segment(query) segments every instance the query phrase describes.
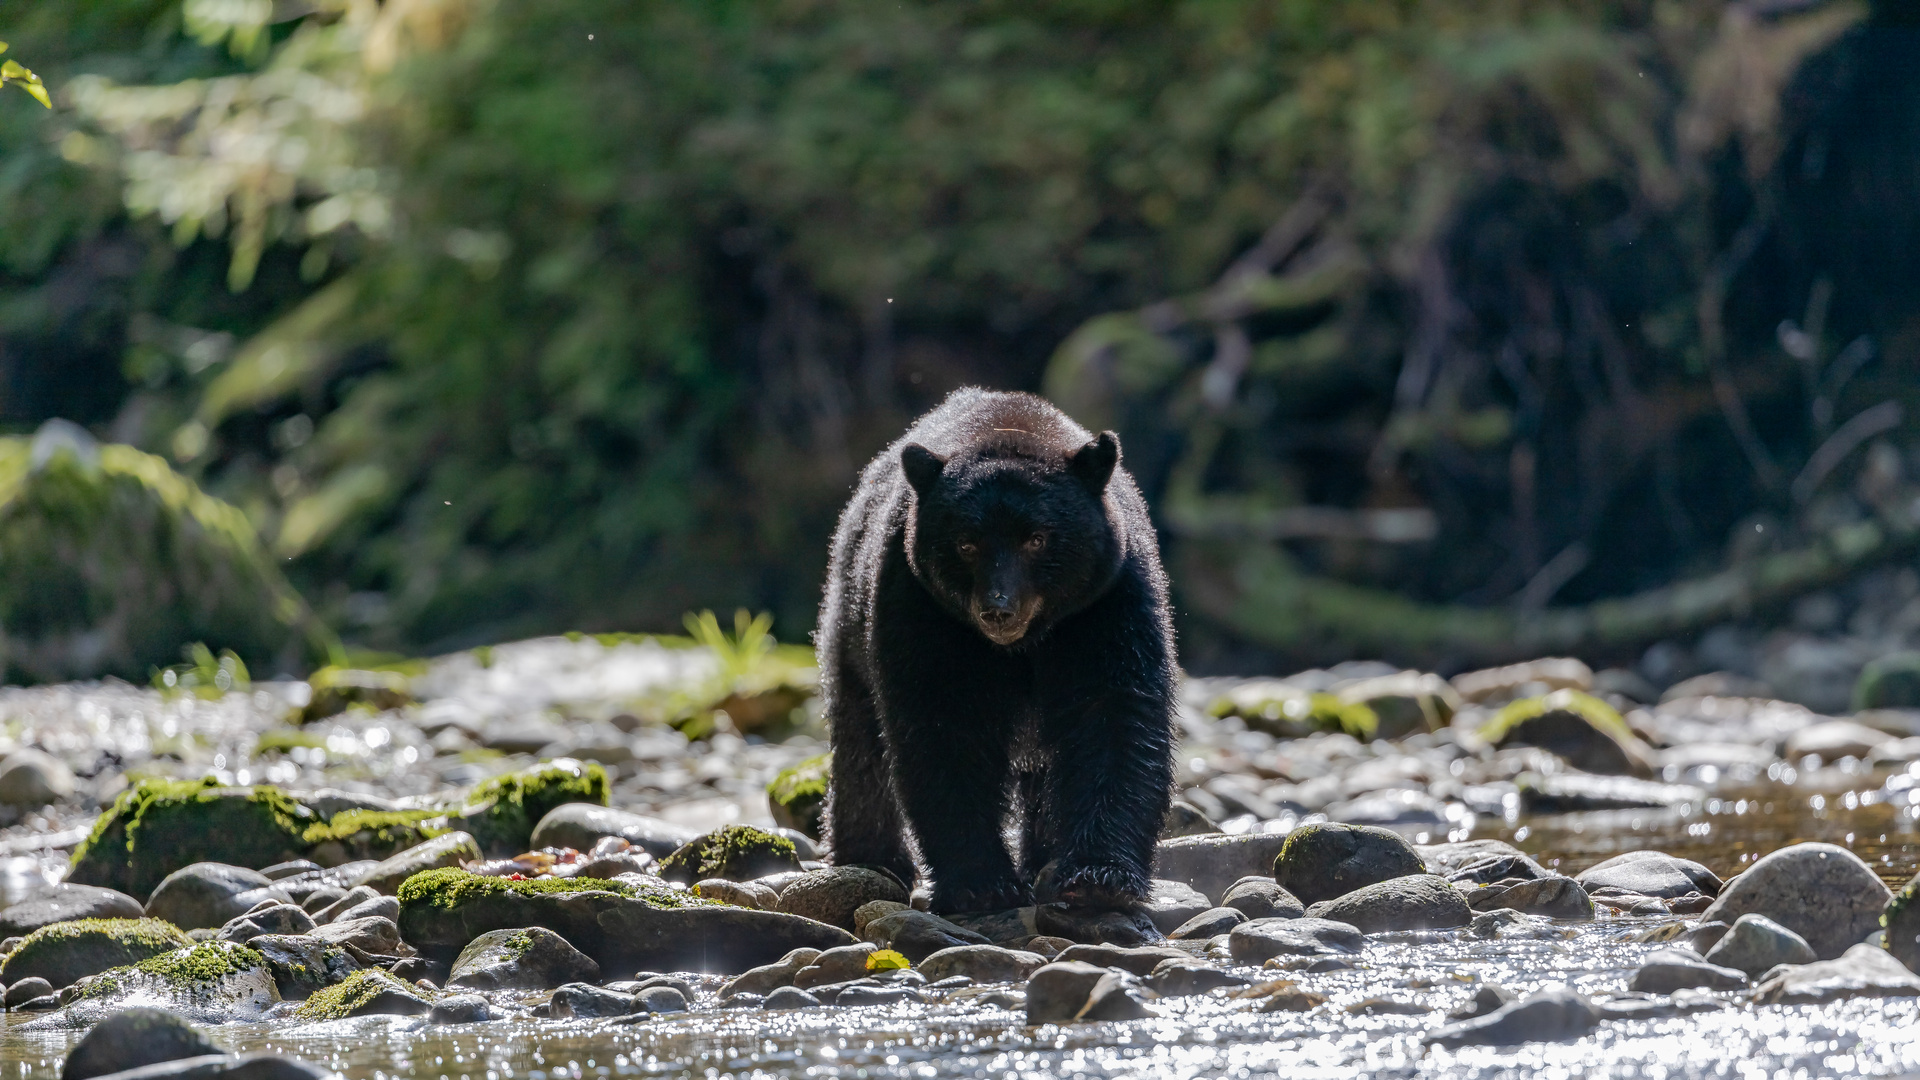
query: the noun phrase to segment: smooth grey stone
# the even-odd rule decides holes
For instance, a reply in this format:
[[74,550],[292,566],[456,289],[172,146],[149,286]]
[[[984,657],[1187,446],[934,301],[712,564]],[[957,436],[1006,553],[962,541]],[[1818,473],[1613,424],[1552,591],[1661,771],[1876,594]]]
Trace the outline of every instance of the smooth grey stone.
[[1326,823],[1299,827],[1287,835],[1285,847],[1275,861],[1273,875],[1277,883],[1308,905],[1341,897],[1361,888],[1400,877],[1425,874],[1425,866],[1411,844],[1397,833],[1375,826]]
[[637,1003],[633,996],[602,988],[583,982],[570,982],[555,989],[549,1004],[549,1016],[554,1019],[575,1018],[599,1018],[628,1015],[636,1011]]
[[491,1008],[486,999],[477,994],[455,994],[439,998],[427,1015],[428,1024],[449,1025],[485,1022],[491,1018]]
[[1034,927],[1039,934],[1065,938],[1074,942],[1137,946],[1163,940],[1164,936],[1146,914],[1137,910],[1118,911],[1051,903],[1038,905],[1034,910]]
[[1272,879],[1269,874],[1256,878],[1244,879],[1233,884],[1222,895],[1221,906],[1241,911],[1248,919],[1300,917],[1305,914],[1305,905],[1295,896]]
[[396,922],[378,916],[341,920],[315,927],[307,935],[337,945],[350,946],[375,955],[398,955],[401,950],[402,938]]
[[1151,1017],[1159,1015],[1146,1005],[1136,988],[1136,978],[1117,971],[1110,971],[1095,984],[1077,1018],[1087,1022],[1108,1021],[1124,1021]]
[[851,986],[839,993],[834,1000],[836,1007],[854,1007],[876,1005],[888,1005],[906,1002],[919,1003],[925,1001],[925,995],[913,987],[904,987]]
[[[775,989],[767,994],[762,1004],[763,1008],[770,1011],[782,1011],[814,1007],[822,1004],[818,998],[804,990],[793,986],[783,986]],[[741,998],[751,997],[751,994],[741,994]]]
[[214,1054],[163,1062],[104,1075],[112,1080],[324,1080],[330,1074],[317,1066],[280,1055],[257,1053],[244,1055]]
[[298,902],[303,909],[316,916],[317,922],[319,913],[327,909],[347,895],[347,890],[337,887],[328,886],[314,889]]
[[383,894],[393,894],[407,878],[429,870],[459,866],[483,858],[476,840],[469,833],[456,831],[435,837],[383,860],[348,881],[352,884],[368,886]]
[[1515,779],[1523,813],[1555,813],[1613,809],[1660,808],[1702,805],[1708,796],[1704,789],[1689,785],[1663,783],[1626,776],[1570,773],[1528,774]]
[[1028,978],[1031,973],[1047,963],[1047,958],[1035,953],[989,945],[967,945],[942,950],[928,956],[917,965],[917,969],[934,984],[956,977],[964,977],[978,983],[1020,982]]
[[689,996],[680,988],[669,985],[653,985],[638,991],[634,996],[637,1007],[645,1009],[648,1013],[659,1014],[689,1011]]
[[1861,943],[1849,948],[1838,958],[1803,965],[1778,967],[1767,972],[1754,992],[1754,1001],[1763,1004],[1810,1004],[1857,997],[1920,997],[1920,976],[1909,970],[1882,947]]
[[1606,860],[1575,876],[1575,880],[1590,892],[1595,889],[1609,887],[1658,898],[1675,898],[1697,892],[1712,896],[1720,891],[1724,883],[1704,865],[1656,851],[1639,851],[1626,853]]
[[170,922],[184,930],[217,929],[235,917],[243,914],[269,895],[273,881],[257,871],[221,863],[203,862],[188,865],[170,874],[155,887],[145,906],[145,915]]
[[1566,986],[1542,991],[1525,999],[1507,1004],[1487,1014],[1446,1026],[1428,1034],[1424,1040],[1431,1044],[1449,1047],[1472,1045],[1502,1046],[1533,1042],[1555,1042],[1578,1038],[1592,1031],[1600,1020],[1598,1011],[1588,999]]
[[1095,944],[1077,944],[1063,950],[1055,959],[1059,962],[1083,962],[1106,968],[1116,968],[1138,976],[1148,975],[1160,964],[1168,960],[1189,960],[1192,954],[1182,949],[1164,946],[1125,947]]
[[909,891],[890,875],[860,866],[843,866],[804,872],[793,879],[778,893],[776,910],[805,917],[850,930],[855,927],[854,912],[865,904],[877,900],[906,903]]
[[271,880],[279,881],[301,875],[322,873],[326,869],[311,860],[300,859],[275,864],[261,869],[260,873]]
[[188,1021],[167,1010],[145,1007],[133,1007],[111,1015],[96,1024],[69,1052],[61,1072],[62,1080],[84,1080],[159,1063],[216,1054],[219,1050]]
[[872,920],[868,923],[862,936],[868,941],[900,953],[916,963],[938,951],[968,944],[991,944],[987,937],[928,912],[910,909],[891,913]]
[[6,988],[4,996],[4,1005],[10,1009],[16,1008],[27,1002],[52,993],[54,989],[47,979],[39,977],[28,977],[18,980]]
[[699,836],[699,832],[658,819],[594,804],[573,803],[559,806],[546,814],[534,828],[529,847],[534,850],[546,847],[570,847],[587,852],[603,836],[618,836],[658,859],[663,858]]
[[400,905],[398,899],[392,896],[377,896],[363,901],[340,912],[328,921],[341,922],[358,918],[381,917],[397,921],[400,913]]
[[1229,953],[1235,961],[1256,963],[1281,955],[1313,956],[1335,953],[1358,953],[1364,946],[1364,937],[1358,928],[1350,924],[1311,917],[1294,919],[1272,918],[1251,920],[1234,928],[1228,935]]
[[370,900],[378,899],[382,894],[370,886],[358,885],[344,893],[332,903],[313,913],[317,924],[326,924],[334,921],[347,911]]
[[1478,912],[1501,909],[1517,910],[1530,914],[1570,921],[1592,921],[1595,916],[1594,904],[1586,891],[1573,879],[1551,874],[1537,878],[1486,885],[1465,894],[1469,907]]
[[1669,994],[1682,989],[1730,990],[1743,988],[1747,982],[1746,974],[1738,970],[1709,963],[1692,953],[1678,950],[1664,949],[1649,954],[1628,981],[1628,990],[1656,994]]
[[1416,845],[1415,849],[1426,868],[1426,872],[1451,879],[1463,869],[1499,860],[1509,860],[1516,867],[1525,866],[1539,870],[1534,874],[1507,873],[1500,876],[1539,876],[1547,872],[1520,849],[1505,841],[1489,838],[1427,845]]
[[267,934],[256,936],[246,942],[247,947],[259,953],[265,960],[282,1000],[302,1000],[319,990],[342,981],[363,968],[363,964],[346,950],[307,936]]
[[1337,898],[1314,904],[1308,908],[1308,916],[1352,925],[1364,933],[1451,928],[1469,925],[1473,916],[1465,897],[1442,877],[1421,873],[1382,881],[1356,889]]
[[1198,914],[1214,906],[1205,894],[1182,882],[1155,879],[1150,882],[1150,891],[1147,900],[1137,906],[1161,933],[1168,934]]
[[111,889],[63,882],[35,892],[27,897],[0,910],[0,938],[23,936],[52,923],[93,918],[125,919],[143,917],[146,913],[140,902],[127,894]]
[[1204,941],[1218,935],[1228,933],[1235,926],[1247,920],[1248,916],[1238,909],[1231,907],[1219,907],[1202,911],[1168,933],[1171,940],[1197,940]]
[[1750,913],[1740,916],[1734,923],[1704,955],[1708,963],[1741,971],[1755,978],[1778,965],[1804,965],[1813,963],[1818,959],[1810,945],[1799,935],[1762,915]]
[[1711,906],[1700,917],[1701,921],[1735,922],[1742,915],[1757,912],[1800,935],[1821,959],[1836,958],[1879,928],[1881,916],[1893,894],[1869,867],[1847,849],[1825,843],[1802,843],[1779,849],[1759,859],[1725,886]]
[[1152,874],[1154,878],[1183,882],[1209,897],[1221,896],[1234,882],[1254,874],[1271,877],[1274,863],[1286,839],[1285,833],[1260,833],[1241,835],[1210,834],[1161,841],[1156,846]]
[[65,763],[42,751],[31,748],[22,748],[0,760],[0,803],[26,810],[37,809],[70,797],[75,793],[75,779],[71,770]]
[[1222,969],[1193,960],[1175,961],[1170,960],[1157,966],[1144,982],[1149,988],[1164,997],[1198,996],[1220,987],[1249,985],[1250,980]]
[[1108,968],[1073,960],[1048,964],[1036,970],[1029,979],[1026,989],[1026,1016],[1028,1024],[1055,1023],[1074,1020],[1080,1013],[1096,985],[1110,973]]
[[291,903],[278,902],[263,905],[224,924],[217,933],[216,940],[244,943],[263,935],[301,935],[315,928],[315,920],[305,910]]
[[479,935],[463,949],[453,963],[446,985],[450,989],[488,990],[509,989],[539,989],[596,981],[600,976],[600,966],[555,932],[537,926],[513,930],[498,930]]

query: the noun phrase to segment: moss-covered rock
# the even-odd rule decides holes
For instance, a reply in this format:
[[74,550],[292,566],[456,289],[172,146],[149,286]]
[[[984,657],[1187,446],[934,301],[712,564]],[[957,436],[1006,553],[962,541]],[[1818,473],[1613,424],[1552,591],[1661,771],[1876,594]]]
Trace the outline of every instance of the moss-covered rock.
[[451,989],[493,990],[502,989],[546,990],[573,982],[597,982],[601,976],[599,966],[558,934],[540,926],[493,931],[480,935],[464,947],[453,962],[445,985]]
[[210,778],[203,781],[144,780],[123,792],[97,821],[91,835],[75,850],[68,881],[112,888],[137,896],[146,896],[168,873],[194,862],[215,862],[254,868],[303,857],[308,847],[303,834],[316,821],[312,812],[275,787],[223,787]]
[[337,715],[355,706],[374,712],[400,708],[416,701],[411,689],[411,680],[405,672],[392,670],[368,670],[330,665],[313,672],[307,679],[311,692],[310,700],[299,712],[300,723],[308,723]]
[[741,881],[800,868],[797,850],[791,840],[751,826],[733,825],[710,832],[688,843],[661,861],[658,872],[663,879],[691,884],[709,877]]
[[112,675],[144,683],[152,669],[178,662],[182,643],[202,641],[215,650],[230,649],[256,671],[301,670],[324,658],[332,641],[262,548],[243,512],[204,493],[158,458],[124,445],[98,445],[79,428],[55,420],[32,438],[0,438],[0,664],[9,682],[58,681]]
[[130,966],[193,944],[180,929],[157,919],[88,919],[49,925],[31,933],[0,962],[0,981],[7,985],[32,977],[45,978],[55,989],[66,987],[85,977],[116,968]]
[[1426,868],[1412,845],[1398,834],[1385,828],[1332,823],[1301,826],[1288,833],[1273,866],[1276,883],[1308,905],[1336,898],[1367,886],[1405,876],[1423,874]]
[[766,787],[770,812],[776,824],[783,828],[794,829],[816,839],[822,837],[821,818],[831,774],[831,752],[806,759],[779,773]]
[[1364,703],[1346,701],[1332,693],[1310,691],[1278,679],[1252,679],[1235,684],[1208,703],[1208,713],[1217,717],[1238,717],[1251,728],[1284,738],[1297,738],[1320,732],[1342,732],[1363,740],[1372,739],[1379,728],[1379,717]]
[[1560,690],[1543,696],[1519,699],[1502,708],[1480,730],[1479,735],[1497,749],[1518,744],[1539,747],[1558,755],[1583,772],[1608,775],[1652,775],[1652,752],[1611,705],[1592,695],[1573,690]]
[[448,813],[438,810],[398,810],[348,809],[323,822],[316,822],[303,830],[301,839],[307,846],[307,857],[326,867],[361,860],[384,860],[453,831]]
[[418,989],[383,971],[369,969],[358,972],[338,984],[316,992],[306,999],[294,1012],[294,1018],[304,1021],[325,1021],[363,1015],[419,1015],[430,1011],[431,1005]]
[[602,976],[616,978],[638,970],[697,970],[733,972],[773,961],[796,947],[827,948],[854,942],[850,933],[806,918],[775,912],[749,910],[715,903],[678,890],[630,883],[572,879],[511,880],[473,875],[461,869],[440,869],[417,875],[400,886],[400,925],[406,940],[432,959],[451,960],[474,939],[492,931],[539,927],[551,930],[600,965]]
[[553,809],[567,803],[607,804],[609,786],[605,771],[600,765],[561,757],[543,763],[537,767],[501,776],[478,785],[469,795],[461,824],[490,856],[510,856],[527,850],[534,827]]
[[1862,671],[1855,684],[1852,703],[1855,710],[1887,708],[1902,709],[1920,708],[1920,652],[1905,651],[1893,653],[1870,662]]
[[245,943],[262,957],[273,977],[279,996],[284,1000],[304,1000],[319,991],[343,981],[362,969],[362,965],[342,947],[313,937],[298,935],[260,935]]

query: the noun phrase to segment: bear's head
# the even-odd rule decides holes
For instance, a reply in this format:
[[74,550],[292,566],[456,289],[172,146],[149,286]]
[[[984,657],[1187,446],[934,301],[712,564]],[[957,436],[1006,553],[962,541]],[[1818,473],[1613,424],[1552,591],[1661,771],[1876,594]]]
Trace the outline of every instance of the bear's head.
[[1040,639],[1049,627],[1091,603],[1113,583],[1125,554],[1121,532],[1114,527],[1106,492],[1121,455],[1115,434],[1105,431],[1094,440],[1065,453],[1034,447],[1028,440],[983,444],[945,458],[914,442],[901,449],[901,465],[916,497],[907,532],[907,553],[916,577],[942,605],[974,626],[995,645],[1014,646]]

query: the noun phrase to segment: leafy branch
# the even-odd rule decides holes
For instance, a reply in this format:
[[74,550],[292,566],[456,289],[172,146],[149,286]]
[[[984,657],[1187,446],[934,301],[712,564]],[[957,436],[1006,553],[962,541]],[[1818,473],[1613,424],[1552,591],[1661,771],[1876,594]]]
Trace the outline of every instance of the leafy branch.
[[[50,97],[40,77],[16,61],[10,59],[0,63],[0,87],[11,84],[15,84],[47,108],[51,108]],[[8,47],[7,43],[0,41],[0,53],[4,53]]]

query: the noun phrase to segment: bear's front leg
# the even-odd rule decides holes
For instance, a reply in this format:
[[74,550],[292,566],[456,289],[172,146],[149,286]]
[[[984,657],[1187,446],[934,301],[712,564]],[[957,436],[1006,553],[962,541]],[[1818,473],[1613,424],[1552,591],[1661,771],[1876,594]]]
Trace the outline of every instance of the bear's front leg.
[[1036,688],[1042,707],[1042,741],[1051,759],[1041,809],[1054,844],[1052,869],[1039,884],[1037,900],[1118,909],[1147,898],[1154,848],[1171,799],[1173,774],[1173,669],[1170,633],[1151,599],[1152,586],[1137,576],[1123,574],[1112,590],[1097,603],[1060,626],[1035,666]]

